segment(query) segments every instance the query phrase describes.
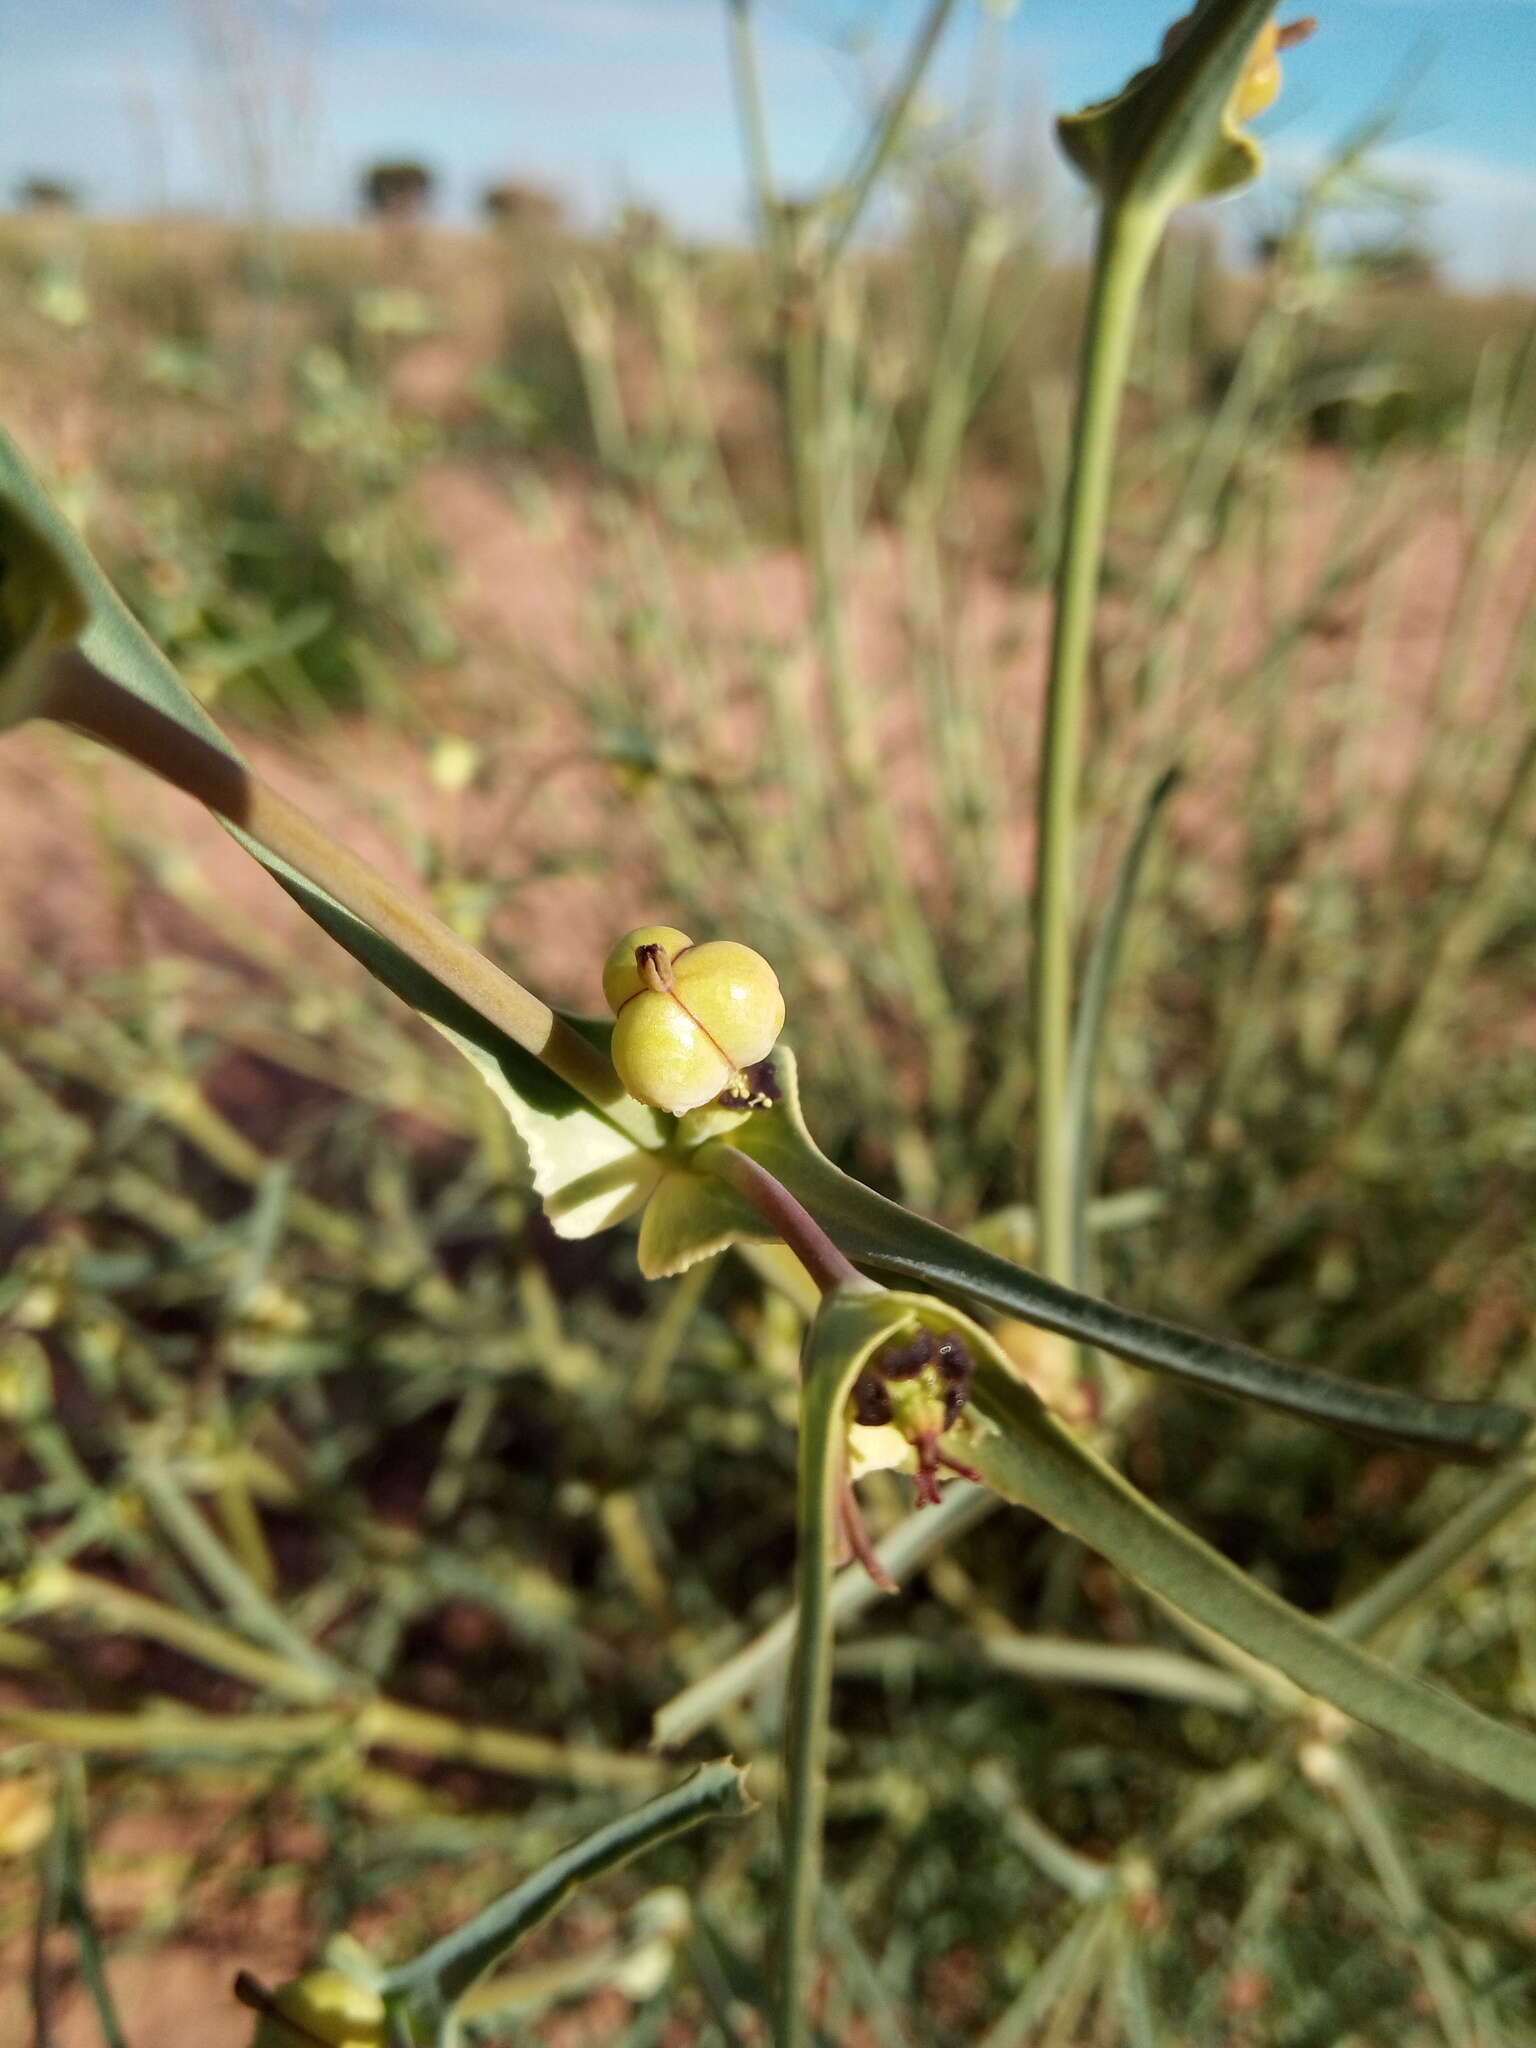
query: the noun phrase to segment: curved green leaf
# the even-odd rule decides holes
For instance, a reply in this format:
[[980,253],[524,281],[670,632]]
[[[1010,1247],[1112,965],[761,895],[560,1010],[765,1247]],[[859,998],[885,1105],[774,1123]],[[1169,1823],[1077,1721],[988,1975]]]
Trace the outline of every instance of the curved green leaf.
[[516,1888],[414,1959],[384,1976],[380,1988],[392,2009],[434,2020],[452,2011],[468,1990],[585,1884],[660,1844],[709,1820],[745,1817],[756,1809],[743,1770],[727,1758],[701,1767],[680,1784],[560,1853]]
[[801,1115],[793,1053],[782,1042],[773,1060],[783,1098],[773,1110],[756,1112],[729,1138],[789,1187],[849,1258],[875,1272],[992,1308],[1229,1397],[1250,1400],[1354,1433],[1425,1447],[1445,1456],[1483,1462],[1507,1454],[1526,1438],[1532,1419],[1528,1411],[1505,1404],[1448,1402],[1353,1382],[1276,1360],[1256,1350],[1123,1309],[1054,1282],[910,1213],[840,1171],[817,1149]]
[[1536,1736],[1494,1721],[1451,1693],[1382,1662],[1270,1592],[1160,1510],[1070,1432],[1017,1380],[984,1332],[972,1329],[978,1366],[973,1401],[1000,1433],[968,1448],[967,1456],[995,1489],[1075,1536],[1158,1597],[1285,1674],[1306,1691],[1381,1732],[1492,1788],[1536,1809]]

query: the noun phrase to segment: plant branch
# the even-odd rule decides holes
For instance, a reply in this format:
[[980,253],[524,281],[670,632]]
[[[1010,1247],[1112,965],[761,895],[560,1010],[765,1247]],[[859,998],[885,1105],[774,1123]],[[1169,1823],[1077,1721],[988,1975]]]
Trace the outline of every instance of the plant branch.
[[1041,1267],[1052,1279],[1070,1278],[1078,1188],[1071,1116],[1072,966],[1078,845],[1078,808],[1087,677],[1107,518],[1116,435],[1140,293],[1162,226],[1162,213],[1127,202],[1107,203],[1101,215],[1082,349],[1079,395],[1059,561],[1037,801],[1035,1014],[1036,1178]]
[[52,661],[43,712],[121,753],[182,790],[325,892],[613,1119],[628,1127],[637,1113],[605,1057],[550,1008],[494,965],[432,912],[414,901],[236,760],[106,675],[78,650],[69,650]]
[[681,1784],[559,1854],[519,1886],[385,1979],[385,1996],[404,1997],[407,2004],[423,1995],[440,2010],[449,2010],[522,1939],[560,1908],[581,1885],[618,1867],[647,1850],[710,1819],[740,1817],[754,1810],[742,1770],[727,1759],[701,1767]]
[[727,1141],[716,1140],[699,1149],[698,1163],[728,1182],[753,1205],[800,1260],[824,1296],[843,1289],[866,1292],[876,1291],[876,1285],[860,1274],[811,1215],[774,1175]]

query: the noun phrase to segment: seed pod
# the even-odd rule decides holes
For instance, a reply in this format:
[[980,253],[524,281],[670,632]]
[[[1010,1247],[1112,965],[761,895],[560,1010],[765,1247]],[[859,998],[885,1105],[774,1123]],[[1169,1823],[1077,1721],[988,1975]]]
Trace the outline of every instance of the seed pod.
[[604,992],[617,1017],[612,1042],[613,1063],[626,1090],[640,1102],[680,1115],[740,1086],[739,1076],[770,1053],[784,1022],[784,1003],[770,964],[751,949],[730,940],[696,945],[677,929],[654,925],[631,932],[614,947],[604,968]]
[[937,1349],[937,1367],[943,1390],[945,1429],[952,1427],[968,1402],[974,1378],[974,1363],[968,1349],[958,1334],[951,1332],[940,1338]]

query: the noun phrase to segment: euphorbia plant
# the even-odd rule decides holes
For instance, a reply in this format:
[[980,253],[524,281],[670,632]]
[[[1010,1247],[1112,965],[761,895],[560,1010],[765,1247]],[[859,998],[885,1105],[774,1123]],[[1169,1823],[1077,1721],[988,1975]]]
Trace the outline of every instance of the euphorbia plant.
[[[638,1217],[640,1269],[659,1279],[733,1244],[781,1242],[799,1258],[820,1300],[805,1343],[801,1399],[798,1593],[784,1783],[785,1871],[778,2039],[795,2044],[809,2027],[833,1623],[862,1592],[833,1591],[839,1535],[863,1557],[869,1585],[894,1581],[994,1494],[1042,1513],[1199,1624],[1285,1676],[1299,1713],[1316,1697],[1474,1779],[1536,1807],[1536,1742],[1366,1652],[1364,1621],[1317,1623],[1272,1595],[1160,1512],[1024,1386],[979,1315],[996,1310],[1143,1365],[1310,1419],[1475,1463],[1512,1460],[1483,1503],[1389,1576],[1369,1613],[1372,1629],[1455,1565],[1532,1487],[1521,1457],[1530,1416],[1502,1403],[1447,1403],[1331,1378],[1111,1305],[1068,1285],[1084,1185],[1069,1110],[1074,823],[1083,691],[1119,398],[1140,282],[1173,208],[1239,184],[1258,164],[1242,124],[1270,89],[1277,41],[1260,0],[1207,0],[1122,95],[1063,124],[1063,141],[1099,191],[1101,224],[1057,607],[1041,800],[1037,1073],[1042,1276],[975,1246],[848,1178],[819,1151],[800,1113],[796,1057],[778,1038],[784,1011],[771,965],[731,940],[648,926],[619,939],[601,974],[612,1022],[562,1016],[254,777],[128,612],[12,444],[0,446],[0,719],[54,718],[124,753],[204,803],[325,930],[468,1056],[508,1110],[554,1230],[578,1238]],[[529,1921],[514,1896],[416,1962],[350,1990],[329,1980],[254,1997],[268,2041],[337,2022],[372,2040],[448,2042],[461,1990]],[[931,1503],[946,1473],[957,1479],[944,1501],[876,1549],[867,1543],[850,1489],[873,1430]],[[740,1809],[734,1776],[642,1809],[608,1861],[708,1811]],[[708,1717],[674,1703],[662,1732],[676,1740]],[[782,1655],[778,1638],[751,1667],[757,1681]],[[795,1019],[814,1058],[817,1019]],[[582,1870],[609,1867],[592,1843]]]

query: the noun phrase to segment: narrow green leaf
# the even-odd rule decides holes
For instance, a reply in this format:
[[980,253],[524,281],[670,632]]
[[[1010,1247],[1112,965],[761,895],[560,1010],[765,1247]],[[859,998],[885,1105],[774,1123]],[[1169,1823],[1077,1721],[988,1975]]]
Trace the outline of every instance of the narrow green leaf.
[[[111,677],[235,762],[241,759],[125,605],[80,538],[26,462],[13,439],[0,430],[0,504],[6,509],[7,538],[21,527],[29,530],[76,589],[84,616],[74,620],[82,651]],[[30,709],[18,707],[20,716],[31,716]]]
[[790,1189],[850,1258],[876,1273],[986,1306],[1232,1398],[1253,1400],[1310,1420],[1384,1440],[1417,1445],[1450,1457],[1482,1462],[1504,1456],[1521,1444],[1531,1427],[1530,1412],[1507,1404],[1449,1402],[1356,1383],[1279,1361],[1253,1349],[1126,1310],[1050,1281],[911,1213],[841,1172],[818,1150],[801,1115],[794,1055],[781,1041],[773,1060],[782,1099],[773,1110],[755,1112],[730,1138]]
[[1013,1374],[986,1334],[972,1326],[977,1372],[974,1403],[1000,1433],[972,1446],[967,1454],[990,1485],[1084,1542],[1148,1590],[1355,1718],[1500,1792],[1536,1809],[1536,1735],[1498,1723],[1447,1691],[1403,1673],[1364,1652],[1260,1585],[1162,1512],[1063,1426]]
[[712,1819],[744,1817],[755,1809],[742,1770],[728,1759],[704,1766],[682,1783],[561,1853],[519,1886],[408,1963],[387,1974],[380,1987],[392,2009],[435,2015],[449,2013],[466,1992],[584,1885],[679,1834]]

